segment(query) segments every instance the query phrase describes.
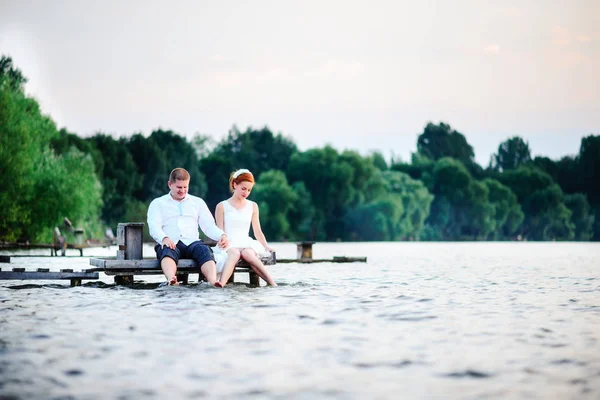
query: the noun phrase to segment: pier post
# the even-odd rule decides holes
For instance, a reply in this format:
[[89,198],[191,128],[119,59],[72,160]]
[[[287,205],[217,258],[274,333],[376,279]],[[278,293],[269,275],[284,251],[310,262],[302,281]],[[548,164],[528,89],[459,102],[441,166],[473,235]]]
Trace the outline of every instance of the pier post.
[[58,256],[58,250],[61,250],[61,255],[65,257],[66,249],[66,245],[67,245],[65,236],[61,235],[61,233],[58,227],[55,227],[53,231],[53,246],[51,249],[51,256]]
[[301,242],[297,242],[297,259],[312,259],[312,245],[316,242],[310,241],[303,241]]
[[[131,223],[119,223],[117,230],[117,245],[119,246],[119,250],[117,250],[117,260],[141,260],[143,257],[143,231],[144,223],[140,222],[133,222]],[[134,279],[134,275],[116,275],[114,278],[115,283],[120,285],[127,284],[132,284]]]
[[82,228],[76,228],[72,231],[74,232],[75,240],[75,247],[79,250],[80,254],[80,256],[83,256],[84,235],[84,229]]
[[250,269],[249,272],[249,281],[250,285],[256,286],[260,286],[260,277],[254,271]]

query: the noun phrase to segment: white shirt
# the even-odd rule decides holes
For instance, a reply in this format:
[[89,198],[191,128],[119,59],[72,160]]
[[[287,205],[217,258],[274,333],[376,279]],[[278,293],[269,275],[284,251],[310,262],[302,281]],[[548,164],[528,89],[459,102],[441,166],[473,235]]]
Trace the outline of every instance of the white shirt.
[[180,241],[189,246],[192,242],[199,240],[199,236],[198,225],[208,237],[214,240],[219,240],[224,233],[221,229],[217,227],[213,216],[210,212],[205,202],[201,198],[187,194],[185,198],[181,201],[174,200],[168,192],[167,194],[153,200],[150,204],[147,215],[147,220],[150,234],[157,243],[162,244],[163,238],[168,237],[176,243]]

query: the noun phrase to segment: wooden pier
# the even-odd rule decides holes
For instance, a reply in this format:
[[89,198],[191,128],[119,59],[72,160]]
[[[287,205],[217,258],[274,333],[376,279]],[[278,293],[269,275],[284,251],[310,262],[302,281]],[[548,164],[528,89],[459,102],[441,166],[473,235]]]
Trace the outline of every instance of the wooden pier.
[[[143,231],[144,223],[119,223],[117,231],[117,242],[119,249],[115,258],[90,258],[90,264],[93,268],[86,270],[92,272],[101,272],[113,276],[116,284],[132,284],[135,275],[163,275],[160,263],[156,258],[150,259],[143,259]],[[188,283],[189,273],[196,273],[200,275],[200,268],[194,260],[188,259],[179,259],[177,270],[177,280],[184,284]],[[236,273],[248,273],[250,285],[260,286],[260,279],[245,260],[239,260],[229,281],[233,283]],[[260,258],[264,265],[274,265],[276,261],[276,256],[273,252],[272,257]]]
[[[72,286],[80,286],[83,279],[94,280],[99,279],[99,271],[114,278],[114,282],[118,284],[133,284],[135,275],[163,275],[159,260],[155,258],[143,258],[143,231],[144,223],[139,223],[122,223],[118,224],[116,241],[118,246],[116,257],[110,258],[89,258],[91,268],[78,272],[68,269],[62,269],[58,272],[44,268],[28,271],[23,268],[13,268],[7,271],[0,269],[0,280],[70,280]],[[312,245],[316,242],[305,241],[297,243],[297,259],[277,259],[275,253],[268,257],[260,258],[264,265],[274,265],[278,263],[343,263],[366,262],[367,257],[357,257],[335,256],[331,259],[312,259]],[[199,281],[201,276],[199,267],[195,261],[190,259],[181,259],[178,263],[177,273],[178,281],[188,284],[189,274],[199,274]],[[250,285],[260,286],[260,279],[245,260],[239,260],[229,282],[234,282],[235,275],[239,273],[248,273]],[[10,256],[1,255],[0,263],[10,263]],[[211,246],[215,246],[217,242],[205,241]],[[65,246],[63,241],[60,246]]]
[[58,256],[60,251],[60,256],[66,256],[66,250],[71,249],[78,250],[81,258],[83,255],[83,249],[99,247],[108,247],[113,244],[110,239],[104,240],[84,240],[83,236],[84,232],[83,229],[77,228],[72,229],[75,237],[75,243],[67,243],[66,238],[61,232],[59,228],[55,226],[53,233],[53,243],[5,242],[0,242],[0,250],[22,250],[45,249],[50,249],[50,256]]
[[312,245],[316,243],[312,241],[302,241],[297,243],[297,259],[278,259],[277,262],[280,263],[300,263],[304,264],[317,263],[343,263],[366,262],[368,257],[357,257],[335,256],[331,259],[314,259],[312,256]]
[[73,286],[80,286],[83,280],[95,280],[99,279],[99,273],[91,271],[93,272],[84,271],[76,272],[71,269],[62,269],[59,271],[51,271],[47,268],[38,268],[34,271],[29,271],[24,268],[13,268],[7,271],[0,269],[0,280],[69,280],[72,287]]

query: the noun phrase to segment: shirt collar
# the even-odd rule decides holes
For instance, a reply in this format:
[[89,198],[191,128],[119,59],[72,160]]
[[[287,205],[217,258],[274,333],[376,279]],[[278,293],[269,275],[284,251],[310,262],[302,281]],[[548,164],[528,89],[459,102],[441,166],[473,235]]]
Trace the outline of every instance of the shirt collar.
[[167,196],[170,200],[175,202],[178,203],[188,200],[190,196],[188,192],[181,201],[178,201],[172,198],[170,191],[168,194],[167,192]]

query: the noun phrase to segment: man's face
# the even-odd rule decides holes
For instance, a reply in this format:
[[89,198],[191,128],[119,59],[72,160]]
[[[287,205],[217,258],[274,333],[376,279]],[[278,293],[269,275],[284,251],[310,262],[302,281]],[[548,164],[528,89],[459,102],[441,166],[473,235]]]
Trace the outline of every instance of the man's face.
[[189,184],[189,180],[176,180],[175,184],[169,181],[168,184],[172,198],[175,200],[180,201],[184,199],[188,191]]

